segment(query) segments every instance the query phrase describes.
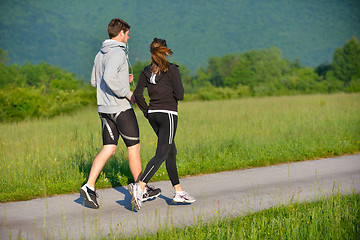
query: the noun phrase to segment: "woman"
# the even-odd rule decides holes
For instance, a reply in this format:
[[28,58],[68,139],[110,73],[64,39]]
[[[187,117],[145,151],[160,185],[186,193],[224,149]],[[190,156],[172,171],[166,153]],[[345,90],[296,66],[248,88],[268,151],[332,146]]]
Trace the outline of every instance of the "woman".
[[[169,62],[166,58],[174,53],[167,47],[166,40],[155,38],[151,44],[150,48],[152,63],[148,66],[144,68],[140,75],[138,83],[134,93],[135,100],[154,130],[158,138],[156,153],[154,157],[150,160],[138,183],[130,184],[129,189],[133,196],[132,203],[138,211],[141,207],[142,197],[144,193],[146,185],[159,168],[162,163],[166,160],[166,168],[170,179],[175,191],[173,201],[191,203],[196,200],[182,189],[179,180],[176,163],[176,156],[177,152],[174,140],[177,124],[178,116],[177,112],[178,108],[178,101],[183,99],[184,91],[178,66]],[[143,94],[145,88],[147,88],[150,99],[148,106],[145,100]]]

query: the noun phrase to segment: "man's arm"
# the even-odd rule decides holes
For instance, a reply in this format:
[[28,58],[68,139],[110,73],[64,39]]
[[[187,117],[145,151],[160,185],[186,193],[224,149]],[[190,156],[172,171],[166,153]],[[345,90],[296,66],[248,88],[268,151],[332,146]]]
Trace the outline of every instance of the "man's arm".
[[92,71],[91,76],[91,81],[90,81],[92,86],[95,87],[97,87],[96,74],[96,66],[95,66],[97,61],[98,55],[99,54],[97,54],[94,60]]
[[91,80],[91,85],[94,87],[98,86],[96,84],[95,67],[95,64],[94,64],[92,69]]

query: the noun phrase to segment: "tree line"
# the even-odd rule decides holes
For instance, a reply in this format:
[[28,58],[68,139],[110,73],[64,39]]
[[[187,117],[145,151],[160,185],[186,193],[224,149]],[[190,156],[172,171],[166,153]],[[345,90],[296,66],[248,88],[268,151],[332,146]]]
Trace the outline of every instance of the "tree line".
[[[222,56],[209,57],[207,67],[201,67],[193,74],[184,66],[179,64],[186,95],[184,100],[199,100],[232,99],[245,97],[270,96],[322,93],[347,92],[360,92],[360,42],[353,36],[346,44],[335,51],[331,63],[324,63],[314,68],[301,66],[300,61],[291,61],[282,57],[281,50],[274,47],[266,49],[253,50],[243,53],[235,53]],[[95,89],[82,79],[78,79],[75,74],[43,62],[37,65],[33,65],[28,62],[22,66],[15,65],[7,65],[8,60],[7,53],[0,50],[0,121],[10,121],[38,117],[48,117],[71,112],[91,104],[96,104],[96,98]],[[141,71],[149,62],[138,61],[133,67],[135,81],[137,80]]]
[[243,97],[284,95],[343,92],[360,92],[360,45],[357,39],[353,37],[342,47],[337,49],[333,55],[333,59],[331,63],[325,63],[314,68],[301,66],[300,61],[291,61],[281,56],[281,50],[274,47],[267,49],[254,50],[243,53],[229,54],[219,57],[213,57],[209,58],[207,68],[200,67],[196,72],[194,76],[184,76],[183,79],[187,94],[190,93],[189,99],[207,100],[216,99],[226,99]]

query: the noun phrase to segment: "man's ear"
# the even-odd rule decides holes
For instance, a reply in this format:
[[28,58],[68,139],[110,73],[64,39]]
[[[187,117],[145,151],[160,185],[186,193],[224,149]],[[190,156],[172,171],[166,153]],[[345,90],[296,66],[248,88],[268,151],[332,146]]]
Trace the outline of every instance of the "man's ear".
[[120,32],[121,37],[122,36],[124,36],[124,31],[122,29]]

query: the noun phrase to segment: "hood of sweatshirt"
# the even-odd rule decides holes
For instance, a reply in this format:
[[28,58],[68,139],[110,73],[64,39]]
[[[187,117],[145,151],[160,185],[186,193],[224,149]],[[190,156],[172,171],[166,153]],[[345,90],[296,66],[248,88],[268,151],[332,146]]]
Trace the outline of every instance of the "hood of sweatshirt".
[[[143,71],[144,71],[144,75],[146,76],[148,82],[154,84],[151,80],[150,80],[153,74],[151,71],[151,64],[147,66],[146,66]],[[155,84],[159,81],[164,77],[166,73],[162,72],[157,74],[156,73],[155,80]],[[178,65],[171,63],[170,64],[169,68],[167,72],[169,72],[171,68],[175,67],[174,66],[178,67]]]
[[122,42],[115,41],[115,40],[108,39],[104,41],[103,41],[101,49],[101,52],[105,54],[109,52],[112,48],[121,47],[124,51],[126,48],[126,44]]

